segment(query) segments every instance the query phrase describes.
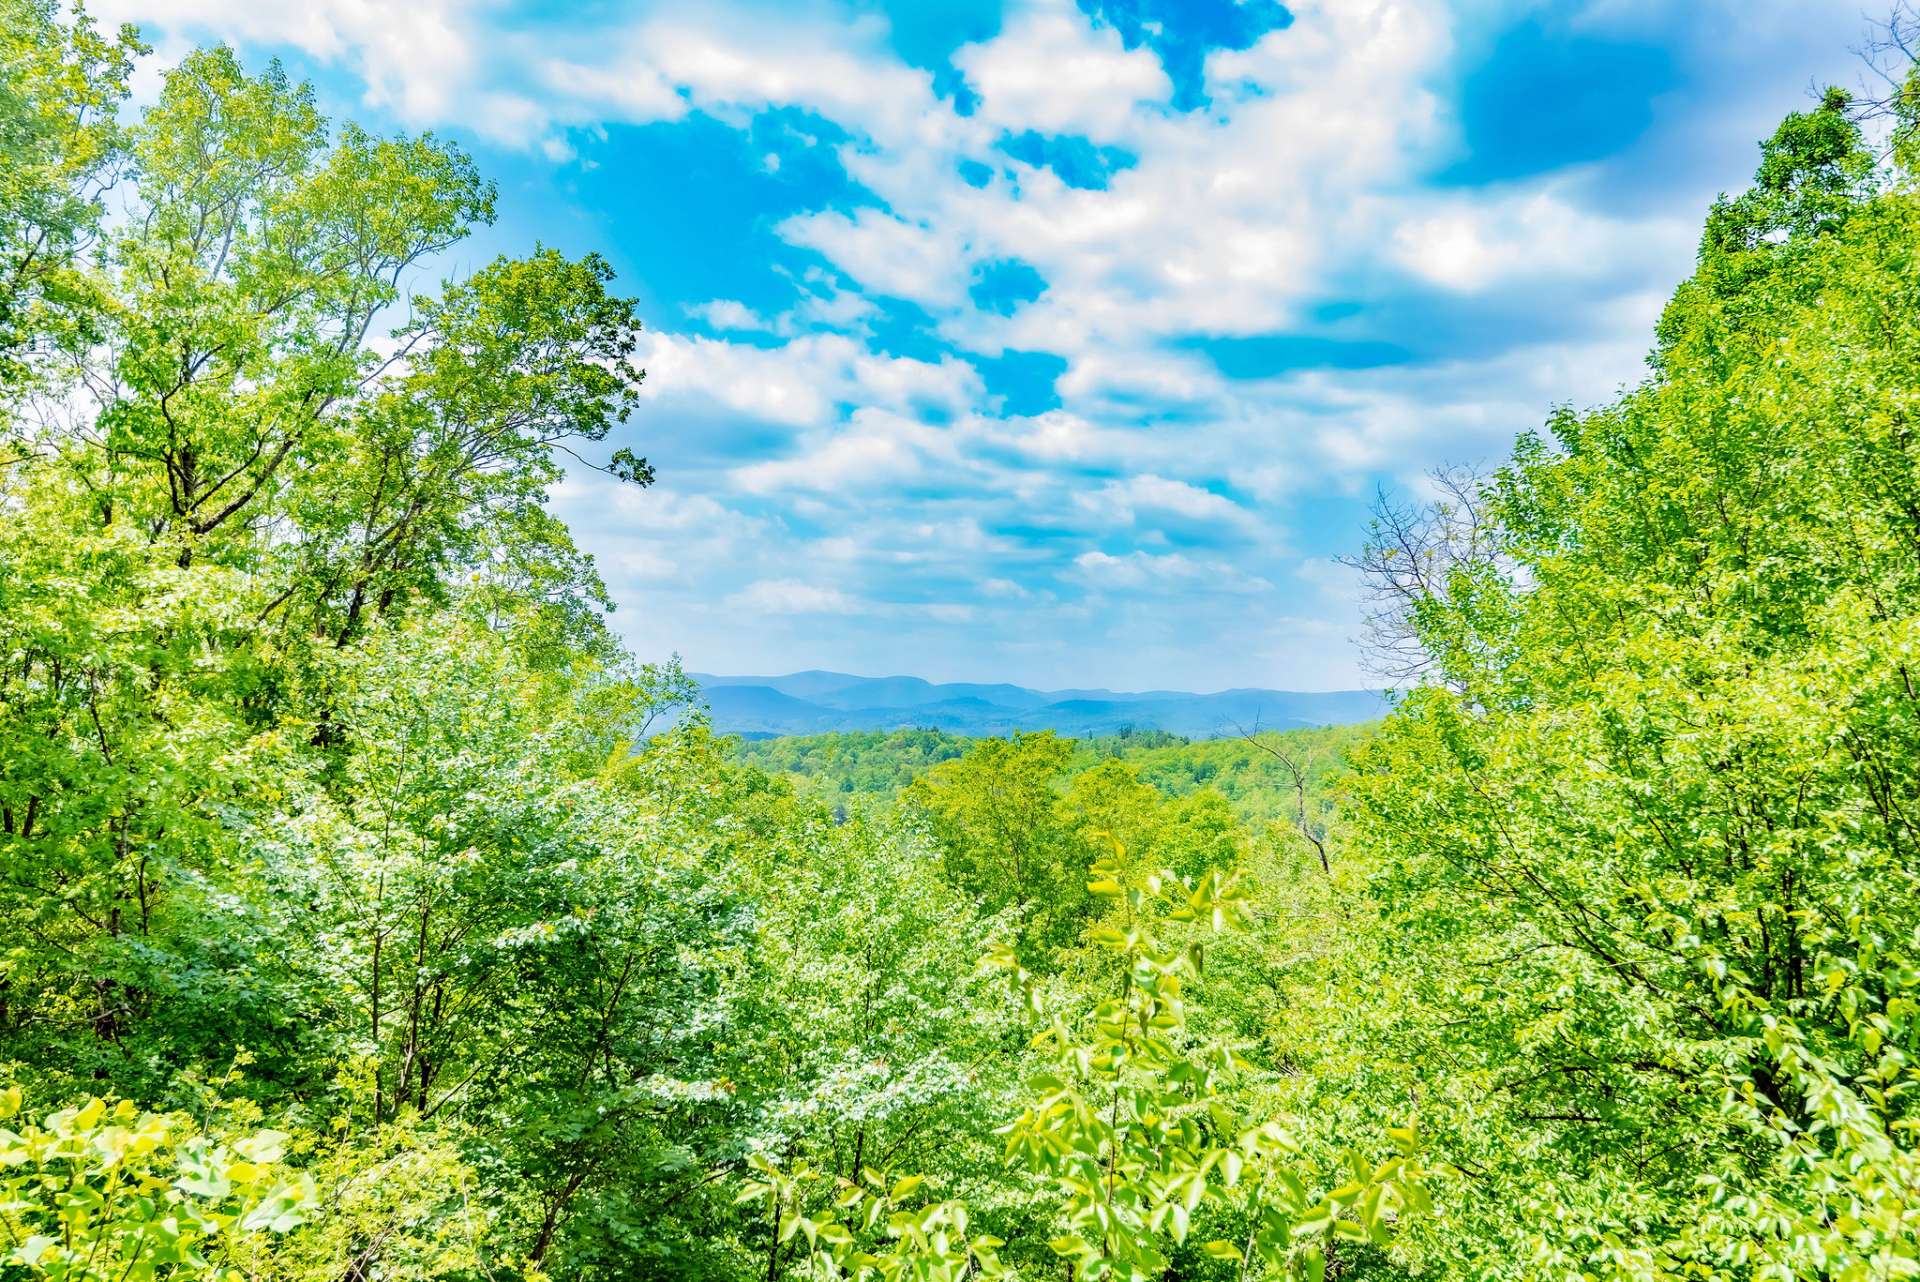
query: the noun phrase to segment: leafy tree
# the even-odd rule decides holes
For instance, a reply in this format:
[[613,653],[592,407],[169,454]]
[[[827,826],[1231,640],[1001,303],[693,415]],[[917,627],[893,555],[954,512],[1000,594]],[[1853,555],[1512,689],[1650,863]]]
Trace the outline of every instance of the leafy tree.
[[105,37],[81,13],[64,23],[54,0],[9,0],[0,7],[0,397],[16,393],[35,371],[36,354],[78,350],[98,338],[95,313],[99,300],[84,268],[84,257],[100,233],[104,193],[124,145],[117,118],[134,58],[142,49],[130,28]]
[[0,534],[5,775],[0,781],[0,838],[8,870],[0,904],[8,935],[35,944],[14,968],[7,1008],[37,1062],[166,1076],[210,1029],[270,1030],[283,991],[241,978],[219,947],[239,945],[216,905],[238,890],[234,812],[265,812],[308,787],[302,737],[323,748],[334,739],[326,656],[376,618],[451,603],[451,583],[481,573],[495,621],[551,635],[542,618],[565,615],[566,648],[602,652],[592,569],[538,502],[559,471],[551,452],[575,437],[596,439],[624,414],[632,392],[630,305],[607,295],[605,265],[542,253],[522,263],[503,261],[421,303],[386,355],[368,340],[376,315],[400,297],[405,271],[489,214],[491,193],[462,155],[429,139],[377,140],[351,127],[331,138],[310,97],[276,70],[250,79],[225,49],[196,52],[168,75],[158,102],[126,134],[125,164],[137,213],[103,237],[93,261],[72,260],[100,295],[99,341],[70,354],[78,421],[9,419],[10,460],[0,481],[12,519]]
[[[742,1026],[752,1033],[740,1053],[741,1100],[753,1110],[746,1139],[751,1154],[789,1170],[803,1165],[820,1180],[858,1182],[865,1170],[928,1170],[931,1183],[953,1192],[984,1192],[998,1184],[998,1148],[990,1133],[1017,1080],[1025,1042],[1016,1016],[977,963],[1012,922],[987,915],[950,879],[923,829],[894,820],[861,817],[833,826],[822,812],[808,808],[787,817],[783,858],[765,869],[756,901],[762,974],[743,995]],[[758,1250],[758,1276],[776,1278],[805,1265],[806,1251],[760,1201],[743,1203],[742,1238]],[[977,1216],[1005,1231],[1032,1221],[1019,1194],[984,1199]]]
[[928,766],[965,755],[970,741],[938,730],[904,730],[889,732],[864,732],[785,737],[741,742],[740,757],[764,770],[791,778],[801,791],[831,800],[892,798]]
[[1415,601],[1412,618],[1448,685],[1413,696],[1363,756],[1353,787],[1358,843],[1377,860],[1377,888],[1404,958],[1394,1058],[1425,1066],[1435,1147],[1461,1173],[1427,1244],[1444,1267],[1485,1276],[1867,1278],[1914,1271],[1912,853],[1914,513],[1920,509],[1909,422],[1919,344],[1911,308],[1916,202],[1907,176],[1877,174],[1836,92],[1766,142],[1755,189],[1714,207],[1696,275],[1677,292],[1662,321],[1651,379],[1610,406],[1553,420],[1553,441],[1527,436],[1486,493],[1498,554],[1454,568],[1447,592]]
[[940,764],[912,782],[905,793],[906,804],[924,815],[940,843],[949,877],[990,911],[1018,905],[1029,914],[1023,936],[1039,948],[1064,943],[1087,907],[1082,886],[1089,855],[1060,812],[1055,784],[1070,759],[1070,746],[1048,731],[980,741],[964,758]]
[[[1143,1281],[1168,1274],[1204,1203],[1238,1198],[1243,1238],[1207,1242],[1203,1255],[1235,1265],[1243,1278],[1256,1268],[1293,1278],[1321,1279],[1327,1270],[1327,1242],[1337,1238],[1382,1239],[1399,1211],[1427,1207],[1411,1130],[1393,1133],[1403,1152],[1376,1165],[1353,1155],[1348,1179],[1322,1192],[1293,1167],[1296,1145],[1276,1122],[1243,1125],[1221,1084],[1240,1064],[1225,1046],[1191,1043],[1186,1032],[1184,984],[1200,974],[1198,941],[1173,942],[1162,932],[1188,924],[1215,933],[1243,926],[1243,898],[1230,879],[1209,874],[1193,885],[1166,873],[1129,874],[1124,849],[1111,842],[1112,859],[1093,866],[1090,893],[1115,901],[1120,925],[1096,927],[1091,941],[1118,959],[1118,989],[1080,1013],[1055,1013],[1033,1041],[1050,1065],[1029,1080],[1030,1102],[1002,1128],[1007,1158],[1041,1177],[1064,1203],[1049,1248],[1073,1279]],[[912,1197],[925,1181],[918,1173],[893,1180],[871,1168],[833,1182],[831,1205],[817,1205],[826,1174],[807,1163],[787,1167],[762,1156],[739,1199],[766,1205],[779,1227],[779,1241],[805,1236],[807,1271],[817,1277],[957,1279],[1006,1274],[1002,1251],[1020,1246],[976,1229],[965,1202],[953,1199],[916,1206]],[[989,955],[988,965],[1009,975],[1035,1008],[1043,1007],[1034,977],[1005,944]]]

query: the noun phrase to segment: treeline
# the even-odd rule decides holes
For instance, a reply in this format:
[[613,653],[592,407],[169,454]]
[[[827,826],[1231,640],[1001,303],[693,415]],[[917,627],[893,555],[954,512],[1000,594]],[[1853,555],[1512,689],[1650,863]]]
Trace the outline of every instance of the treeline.
[[[1328,801],[1325,785],[1347,753],[1370,732],[1363,725],[1195,740],[1157,730],[1067,740],[1066,769],[1072,775],[1109,760],[1122,761],[1157,790],[1175,797],[1210,790],[1225,799],[1239,820],[1257,829],[1269,823],[1293,821],[1300,799],[1296,785],[1305,782],[1314,790],[1316,811]],[[934,729],[836,733],[743,740],[735,751],[739,760],[789,780],[801,794],[844,808],[894,798],[933,766],[965,755],[976,740]]]
[[1488,477],[1449,476],[1447,504],[1389,509],[1366,551],[1384,660],[1421,678],[1382,727],[1195,743],[868,735],[739,746],[711,735],[677,666],[639,664],[613,641],[595,568],[543,504],[569,455],[646,485],[645,460],[601,445],[634,404],[636,316],[602,261],[537,250],[434,284],[422,272],[492,210],[492,190],[453,146],[328,125],[304,88],[210,48],[186,57],[143,112],[121,109],[140,48],[34,0],[0,2],[0,1279],[323,1279],[1256,1278],[1881,1279],[1919,1270],[1920,895],[1915,894],[1920,620],[1920,198],[1912,190],[1920,91],[1895,95],[1887,155],[1868,150],[1844,94],[1788,119],[1765,145],[1755,186],[1709,214],[1698,266],[1661,319],[1647,382],[1596,412],[1562,413]]

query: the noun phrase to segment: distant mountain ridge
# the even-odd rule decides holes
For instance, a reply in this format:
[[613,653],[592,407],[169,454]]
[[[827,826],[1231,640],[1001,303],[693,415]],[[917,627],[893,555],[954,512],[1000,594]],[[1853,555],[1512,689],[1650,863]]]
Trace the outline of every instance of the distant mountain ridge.
[[692,673],[703,689],[717,731],[754,737],[925,727],[966,735],[1002,735],[1015,731],[1051,729],[1072,737],[1154,729],[1196,738],[1218,737],[1252,729],[1283,729],[1361,722],[1384,716],[1389,705],[1378,691],[1302,692],[1246,688],[1207,693],[1173,691],[1117,692],[1104,689],[1035,690],[1011,684],[936,683],[912,676],[863,677],[817,669],[777,676],[726,676]]

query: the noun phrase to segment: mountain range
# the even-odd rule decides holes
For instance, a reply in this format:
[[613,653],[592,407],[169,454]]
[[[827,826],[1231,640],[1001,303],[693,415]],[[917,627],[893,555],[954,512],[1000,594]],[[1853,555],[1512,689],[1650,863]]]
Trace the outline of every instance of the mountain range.
[[1302,692],[1247,688],[1208,693],[1172,691],[1116,692],[1104,689],[1035,690],[1011,684],[937,683],[907,676],[871,677],[812,670],[777,676],[727,676],[696,674],[718,732],[754,737],[929,727],[959,734],[981,736],[1050,729],[1071,737],[1155,729],[1195,738],[1219,737],[1253,729],[1286,729],[1367,721],[1384,715],[1388,705],[1380,691]]

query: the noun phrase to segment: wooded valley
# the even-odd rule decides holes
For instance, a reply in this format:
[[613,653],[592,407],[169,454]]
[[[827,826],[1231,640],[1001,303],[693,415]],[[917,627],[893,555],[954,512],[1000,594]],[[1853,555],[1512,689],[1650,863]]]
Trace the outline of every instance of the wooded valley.
[[649,462],[607,442],[635,408],[637,314],[604,261],[532,246],[443,281],[420,275],[493,215],[496,191],[457,147],[324,120],[308,88],[217,46],[187,55],[144,108],[126,106],[141,47],[39,0],[0,2],[0,1279],[1031,1279],[1894,1279],[1920,1275],[1920,192],[1920,80],[1908,79],[1866,135],[1864,106],[1833,90],[1767,137],[1753,185],[1707,213],[1697,265],[1660,317],[1644,382],[1594,410],[1560,409],[1498,467],[1431,506],[1388,512],[1357,559],[1377,591],[1374,645],[1404,674],[1383,722],[1235,737],[850,734],[740,742],[713,733],[679,664],[624,652],[595,565],[545,503],[568,467],[599,467],[646,488]]

